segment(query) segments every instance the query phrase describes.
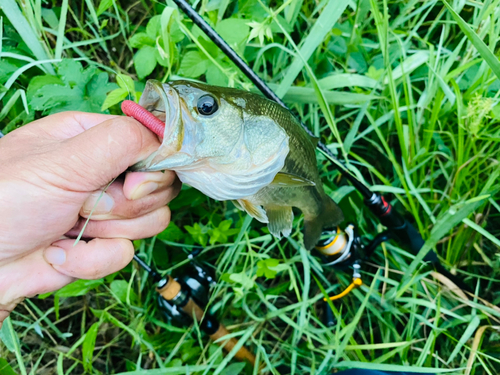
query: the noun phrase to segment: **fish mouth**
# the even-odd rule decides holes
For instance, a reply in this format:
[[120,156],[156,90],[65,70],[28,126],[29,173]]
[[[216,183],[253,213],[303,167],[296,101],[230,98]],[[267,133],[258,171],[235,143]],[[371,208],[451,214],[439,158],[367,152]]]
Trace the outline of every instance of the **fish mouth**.
[[[168,83],[163,84],[156,80],[148,80],[145,87],[138,104],[160,121],[165,124],[162,136],[160,148],[146,159],[132,166],[132,170],[139,171],[145,171],[158,170],[155,166],[157,163],[181,149],[184,135],[181,111],[181,99],[177,91]],[[141,115],[139,112],[139,116],[134,117],[143,124],[149,114]]]
[[163,138],[167,138],[176,127],[180,119],[180,101],[178,93],[173,87],[168,84],[163,84],[156,80],[148,80],[142,95],[139,101],[139,105],[141,106],[165,124],[165,128]]

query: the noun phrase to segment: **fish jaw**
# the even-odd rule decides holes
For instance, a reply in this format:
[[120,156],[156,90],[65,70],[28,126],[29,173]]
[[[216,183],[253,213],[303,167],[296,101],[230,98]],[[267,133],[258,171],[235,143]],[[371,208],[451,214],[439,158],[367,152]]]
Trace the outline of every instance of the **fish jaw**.
[[217,98],[220,111],[214,116],[202,117],[196,106],[199,98],[208,94],[215,95],[210,88],[179,81],[163,84],[157,81],[148,81],[140,103],[147,110],[156,115],[162,114],[166,124],[163,141],[159,149],[145,160],[133,166],[131,170],[144,171],[174,170],[181,181],[199,190],[209,197],[218,200],[236,200],[253,195],[272,182],[277,173],[283,168],[289,151],[289,138],[285,131],[269,116],[247,112],[247,102],[241,98],[226,97],[222,94]]
[[168,84],[163,84],[155,80],[149,80],[138,104],[149,111],[159,119],[165,122],[165,126],[161,147],[146,159],[132,166],[131,169],[135,171],[156,171],[175,168],[176,167],[191,164],[194,160],[187,154],[179,153],[182,147],[184,136],[184,128],[181,113],[181,100],[176,90]]

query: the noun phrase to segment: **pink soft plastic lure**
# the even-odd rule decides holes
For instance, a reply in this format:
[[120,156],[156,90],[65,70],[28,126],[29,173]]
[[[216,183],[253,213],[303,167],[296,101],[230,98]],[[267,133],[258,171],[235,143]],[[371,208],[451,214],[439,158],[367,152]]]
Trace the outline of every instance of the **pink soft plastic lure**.
[[124,114],[131,117],[135,119],[157,135],[162,138],[164,134],[165,124],[144,108],[138,104],[130,100],[126,100],[121,103],[121,108]]

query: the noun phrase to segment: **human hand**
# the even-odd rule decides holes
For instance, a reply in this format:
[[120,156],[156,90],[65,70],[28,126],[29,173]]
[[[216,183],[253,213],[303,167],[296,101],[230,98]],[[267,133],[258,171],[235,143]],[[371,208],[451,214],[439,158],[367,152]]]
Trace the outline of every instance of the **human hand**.
[[[136,121],[126,117],[74,112],[66,112],[43,118],[10,133],[0,140],[0,325],[18,303],[27,297],[56,290],[78,278],[96,279],[120,270],[131,261],[134,251],[131,240],[153,236],[164,230],[170,221],[170,210],[166,205],[179,191],[180,183],[173,172],[127,173],[124,179],[117,179],[105,191],[96,205],[99,196],[108,184],[133,164],[145,158],[159,147],[158,138]],[[83,239],[74,246],[75,240],[94,206],[94,211],[83,235]]]

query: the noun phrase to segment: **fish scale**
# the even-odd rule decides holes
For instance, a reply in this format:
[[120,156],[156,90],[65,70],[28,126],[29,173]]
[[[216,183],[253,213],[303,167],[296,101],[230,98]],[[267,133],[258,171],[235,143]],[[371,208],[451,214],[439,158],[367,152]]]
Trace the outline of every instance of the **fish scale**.
[[[134,170],[151,171],[166,169],[174,170],[182,181],[201,191],[214,199],[235,201],[236,206],[246,211],[257,220],[268,224],[270,232],[277,237],[290,235],[293,221],[292,206],[300,209],[304,215],[304,244],[307,249],[313,248],[320,236],[323,229],[334,227],[343,220],[342,211],[324,191],[317,167],[315,148],[317,141],[308,135],[291,113],[280,105],[259,95],[245,91],[185,81],[175,81],[165,84],[155,81],[148,81],[139,105],[154,112],[156,104],[148,101],[166,97],[164,105],[167,113],[181,113],[180,119],[166,123],[165,135],[181,133],[182,143],[179,149],[168,148],[169,140],[164,139],[158,151],[145,160],[132,167]],[[206,104],[207,95],[216,107],[213,113],[203,113],[205,107],[198,107],[198,102]]]

